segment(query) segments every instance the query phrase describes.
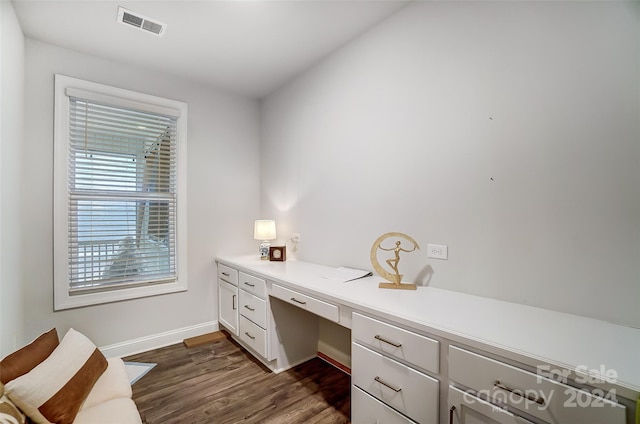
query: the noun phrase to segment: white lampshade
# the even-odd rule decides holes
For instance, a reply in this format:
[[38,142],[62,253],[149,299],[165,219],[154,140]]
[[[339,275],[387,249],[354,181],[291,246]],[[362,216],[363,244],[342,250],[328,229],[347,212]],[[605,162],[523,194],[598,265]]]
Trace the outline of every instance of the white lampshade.
[[254,227],[254,240],[272,240],[276,239],[276,228],[274,220],[256,220]]

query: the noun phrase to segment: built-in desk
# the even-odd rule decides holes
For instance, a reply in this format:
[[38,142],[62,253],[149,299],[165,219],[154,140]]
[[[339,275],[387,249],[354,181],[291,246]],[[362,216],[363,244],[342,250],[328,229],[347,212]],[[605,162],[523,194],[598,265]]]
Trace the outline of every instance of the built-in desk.
[[[277,373],[315,354],[317,339],[317,315],[352,330],[352,365],[353,373],[352,408],[353,422],[366,422],[367,414],[382,417],[392,422],[462,423],[469,422],[521,422],[571,424],[633,424],[636,400],[640,394],[640,330],[583,317],[517,304],[429,287],[419,287],[417,291],[378,289],[379,277],[369,277],[344,283],[323,278],[334,268],[299,261],[273,262],[261,261],[255,256],[216,259],[228,275],[228,269],[266,281],[266,354],[258,357]],[[418,402],[412,410],[402,410],[416,393],[410,393],[412,384],[424,384],[424,406]],[[386,377],[365,374],[379,363],[391,366]],[[398,383],[394,381],[399,375],[407,375],[417,383]],[[504,409],[494,408],[493,404],[503,401]],[[220,281],[232,284],[232,277]]]

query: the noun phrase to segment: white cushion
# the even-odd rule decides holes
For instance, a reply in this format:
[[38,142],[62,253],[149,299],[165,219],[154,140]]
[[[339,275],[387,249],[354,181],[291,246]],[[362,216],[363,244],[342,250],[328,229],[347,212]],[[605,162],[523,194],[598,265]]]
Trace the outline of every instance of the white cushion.
[[82,410],[78,413],[73,424],[143,424],[136,406],[132,400],[127,398],[116,398]]
[[73,329],[69,329],[62,341],[46,359],[26,374],[14,379],[6,384],[5,389],[8,396],[24,413],[37,423],[45,423],[54,422],[60,424],[71,424],[84,401],[91,391],[95,383],[107,368],[107,362],[104,356],[88,338]]
[[80,409],[81,411],[92,407],[98,404],[117,398],[132,398],[132,391],[131,387],[124,363],[121,358],[107,358],[108,366],[105,372],[98,379]]

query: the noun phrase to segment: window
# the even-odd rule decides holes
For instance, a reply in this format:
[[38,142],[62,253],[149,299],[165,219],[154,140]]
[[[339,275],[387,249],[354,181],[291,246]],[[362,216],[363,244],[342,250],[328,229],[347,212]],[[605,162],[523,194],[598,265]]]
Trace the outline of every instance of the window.
[[54,300],[56,310],[152,295],[186,290],[186,122],[187,106],[183,103],[106,86],[56,74],[55,81],[54,200]]

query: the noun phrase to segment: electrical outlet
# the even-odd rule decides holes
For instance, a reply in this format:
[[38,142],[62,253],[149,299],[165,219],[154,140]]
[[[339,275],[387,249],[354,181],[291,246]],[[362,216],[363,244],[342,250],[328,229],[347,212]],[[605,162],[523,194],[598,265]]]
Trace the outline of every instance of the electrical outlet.
[[300,243],[301,241],[301,237],[300,233],[293,233],[291,239],[292,242],[296,243]]
[[428,257],[432,258],[448,260],[448,245],[428,244],[427,249],[427,253]]

